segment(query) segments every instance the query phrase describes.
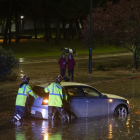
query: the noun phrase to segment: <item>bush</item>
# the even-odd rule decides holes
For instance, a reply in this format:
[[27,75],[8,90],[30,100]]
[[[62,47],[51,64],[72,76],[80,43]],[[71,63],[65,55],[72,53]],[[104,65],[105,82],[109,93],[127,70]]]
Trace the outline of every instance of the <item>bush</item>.
[[101,64],[102,63],[99,63],[95,64],[95,70],[99,71],[100,70],[104,71],[105,69],[105,65]]
[[126,68],[131,69],[132,66],[130,64],[126,66],[128,67]]
[[113,62],[112,62],[110,66],[112,67],[110,68],[116,68],[117,67],[117,63]]
[[0,46],[0,81],[5,80],[3,79],[7,80],[4,78],[9,77],[10,74],[12,74],[13,67],[14,68],[19,66],[19,62],[15,57],[12,51],[10,50],[8,50],[8,51],[3,48]]

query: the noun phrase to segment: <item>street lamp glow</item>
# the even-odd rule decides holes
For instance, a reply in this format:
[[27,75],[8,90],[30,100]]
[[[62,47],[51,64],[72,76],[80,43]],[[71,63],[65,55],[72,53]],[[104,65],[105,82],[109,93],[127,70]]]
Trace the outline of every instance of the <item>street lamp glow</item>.
[[23,17],[25,16],[20,16],[21,19],[25,18]]

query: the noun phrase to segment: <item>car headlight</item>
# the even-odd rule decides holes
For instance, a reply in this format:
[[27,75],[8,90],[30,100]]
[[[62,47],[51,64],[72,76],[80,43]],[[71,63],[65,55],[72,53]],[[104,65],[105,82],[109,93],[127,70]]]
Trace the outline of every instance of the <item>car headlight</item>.
[[127,104],[129,104],[129,101],[127,99]]
[[112,103],[113,101],[113,99],[109,99],[109,102]]

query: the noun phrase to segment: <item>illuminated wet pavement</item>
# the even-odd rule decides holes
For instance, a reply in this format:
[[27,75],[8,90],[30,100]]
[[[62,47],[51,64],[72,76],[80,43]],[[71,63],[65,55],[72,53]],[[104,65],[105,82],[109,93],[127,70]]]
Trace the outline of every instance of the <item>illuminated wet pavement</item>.
[[93,118],[81,118],[74,120],[70,123],[65,125],[60,123],[61,122],[48,123],[48,121],[46,120],[36,120],[38,119],[27,120],[21,124],[19,125],[13,126],[15,125],[9,125],[4,128],[0,132],[0,139],[2,140],[6,140],[10,139],[15,140],[32,140],[30,139],[37,140],[88,140],[125,140],[129,139],[138,140],[140,136],[139,132],[140,130],[140,120],[139,115],[133,114],[132,114],[126,118],[122,118],[110,116],[101,117]]
[[[138,73],[130,74],[130,71],[126,71],[125,73],[120,73],[115,75],[112,71],[106,71],[102,74],[104,74],[104,78],[100,78],[100,73],[94,71],[94,75],[89,75],[87,69],[83,66],[88,66],[86,60],[84,62],[80,60],[77,64],[75,71],[75,81],[80,82],[86,83],[92,85],[96,88],[102,92],[107,93],[114,94],[122,96],[126,98],[130,101],[130,107],[131,112],[126,118],[110,116],[97,117],[89,118],[80,118],[73,120],[67,124],[63,124],[59,121],[52,123],[50,123],[46,120],[41,120],[33,118],[23,121],[23,123],[18,125],[14,125],[8,122],[11,118],[13,114],[14,110],[14,106],[17,89],[17,85],[21,82],[19,80],[13,84],[13,88],[7,88],[8,86],[2,91],[5,93],[5,96],[1,96],[0,101],[0,140],[10,140],[8,139],[15,140],[139,140],[140,138],[140,79]],[[23,75],[30,75],[31,79],[30,84],[33,86],[40,83],[49,82],[53,81],[53,77],[58,74],[59,70],[56,66],[56,63],[46,62],[41,63],[35,63],[21,64],[20,68],[14,71],[19,73],[19,77]],[[83,75],[88,75],[84,77],[82,77],[78,70],[82,71]],[[108,78],[108,73],[113,74]],[[136,78],[129,78],[134,77]]]

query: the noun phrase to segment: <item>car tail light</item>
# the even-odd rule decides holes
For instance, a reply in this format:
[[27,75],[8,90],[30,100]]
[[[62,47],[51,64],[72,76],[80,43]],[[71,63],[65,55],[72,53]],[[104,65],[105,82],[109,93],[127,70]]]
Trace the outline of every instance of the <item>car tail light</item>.
[[48,105],[48,99],[43,99],[42,104],[43,105]]

